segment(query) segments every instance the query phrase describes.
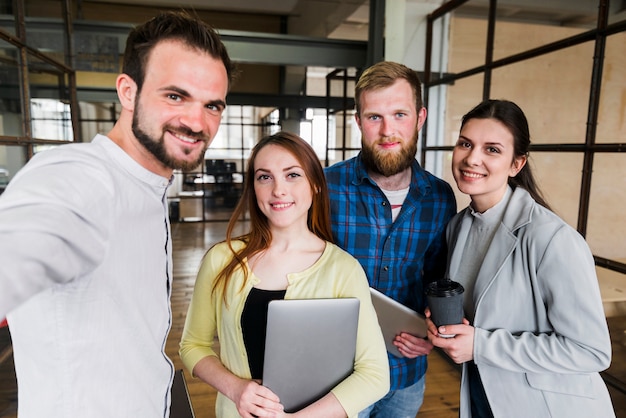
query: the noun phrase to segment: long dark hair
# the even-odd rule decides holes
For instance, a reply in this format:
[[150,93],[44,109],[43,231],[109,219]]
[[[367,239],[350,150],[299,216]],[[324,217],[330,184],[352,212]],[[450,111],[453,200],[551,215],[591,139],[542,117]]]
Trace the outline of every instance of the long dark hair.
[[[322,166],[314,150],[308,143],[298,136],[292,133],[282,131],[275,134],[262,138],[254,147],[249,158],[245,175],[242,195],[232,214],[227,228],[225,241],[233,254],[233,258],[218,275],[213,286],[214,291],[219,288],[225,290],[232,275],[237,268],[241,268],[247,277],[248,273],[244,260],[268,248],[272,241],[272,237],[268,220],[257,204],[257,199],[254,188],[255,172],[255,161],[259,151],[268,145],[276,145],[290,152],[299,162],[309,182],[312,195],[312,203],[308,213],[307,222],[309,230],[323,240],[333,242],[330,219],[330,200],[325,177]],[[242,236],[233,237],[233,232],[237,223],[247,211],[250,215],[250,231]],[[233,240],[243,241],[246,245],[237,252],[232,245]],[[226,302],[226,292],[223,298]]]
[[[471,119],[494,119],[506,126],[513,136],[514,144],[514,158],[524,156],[528,156],[530,143],[531,143],[528,122],[526,116],[518,105],[510,101],[489,99],[482,102],[475,107],[462,117],[461,128]],[[527,162],[515,177],[509,177],[508,183],[513,189],[520,187],[526,190],[536,202],[545,207],[551,209],[535,181],[530,164]]]

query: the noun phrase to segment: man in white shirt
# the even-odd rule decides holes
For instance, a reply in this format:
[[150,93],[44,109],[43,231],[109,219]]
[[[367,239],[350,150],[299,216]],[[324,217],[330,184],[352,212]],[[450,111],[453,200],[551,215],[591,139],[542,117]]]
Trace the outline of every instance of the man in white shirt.
[[36,155],[14,178],[0,198],[0,318],[7,316],[12,338],[18,386],[18,413],[20,417],[168,417],[173,366],[163,350],[171,324],[172,250],[166,193],[175,169],[189,170],[203,161],[205,152],[218,130],[234,68],[218,35],[210,26],[181,12],[165,12],[132,30],[127,41],[122,74],[118,76],[116,86],[122,109],[119,119],[107,136],[97,135],[91,143],[65,145]]

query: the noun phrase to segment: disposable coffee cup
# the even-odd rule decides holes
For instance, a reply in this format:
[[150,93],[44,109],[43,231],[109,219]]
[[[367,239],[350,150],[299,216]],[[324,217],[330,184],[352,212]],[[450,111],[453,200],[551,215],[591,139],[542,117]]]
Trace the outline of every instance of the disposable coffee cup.
[[[437,327],[442,326],[456,324],[461,324],[464,315],[463,308],[463,298],[464,288],[460,283],[450,280],[439,280],[429,284],[426,289],[427,302],[431,313],[431,319]],[[451,338],[455,335],[445,335],[439,334],[440,337],[447,338]]]

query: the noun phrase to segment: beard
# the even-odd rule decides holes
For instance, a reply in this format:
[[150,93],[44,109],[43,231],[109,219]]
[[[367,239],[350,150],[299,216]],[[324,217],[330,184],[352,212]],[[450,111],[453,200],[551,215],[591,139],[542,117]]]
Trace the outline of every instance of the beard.
[[[141,108],[139,105],[139,97],[137,97],[132,122],[132,131],[139,143],[143,145],[155,158],[167,167],[184,171],[191,171],[203,163],[205,152],[208,147],[209,141],[203,134],[194,132],[187,128],[181,127],[174,127],[170,125],[164,125],[160,137],[156,138],[144,130],[141,126]],[[179,159],[173,156],[167,151],[165,143],[164,134],[165,131],[175,132],[188,137],[203,140],[205,145],[204,150],[200,152],[197,159],[192,161]],[[183,152],[187,155],[192,153],[194,149],[188,148],[183,148]]]
[[[413,138],[406,144],[403,143],[399,152],[386,152],[375,145],[384,142],[380,139],[373,144],[369,145],[362,141],[361,158],[367,170],[388,177],[399,173],[411,167],[417,152],[417,137],[418,133],[416,132]],[[391,138],[392,142],[397,139]]]

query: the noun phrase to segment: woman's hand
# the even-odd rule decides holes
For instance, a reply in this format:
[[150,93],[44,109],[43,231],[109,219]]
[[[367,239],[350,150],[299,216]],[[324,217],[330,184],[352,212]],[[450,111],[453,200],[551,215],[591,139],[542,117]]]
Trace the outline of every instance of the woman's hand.
[[230,399],[235,405],[241,417],[247,418],[260,417],[280,417],[284,416],[283,407],[277,395],[273,393],[270,389],[261,385],[259,381],[241,378],[233,374],[221,363],[220,359],[214,356],[206,356],[195,365],[192,373]]
[[[462,324],[448,325],[437,328],[430,318],[430,311],[427,307],[425,313],[428,330],[428,339],[434,346],[442,349],[455,363],[460,364],[469,361],[473,359],[474,327],[470,325],[468,320],[465,317]],[[442,337],[442,335],[454,335],[454,337]]]
[[241,379],[232,394],[232,399],[236,406],[239,413],[243,418],[262,417],[280,417],[284,416],[283,406],[274,392],[254,380]]
[[233,394],[233,400],[241,417],[245,418],[260,417],[281,417],[286,416],[280,403],[278,396],[274,394],[271,390],[263,386],[258,382],[254,380],[249,380],[241,379]]

